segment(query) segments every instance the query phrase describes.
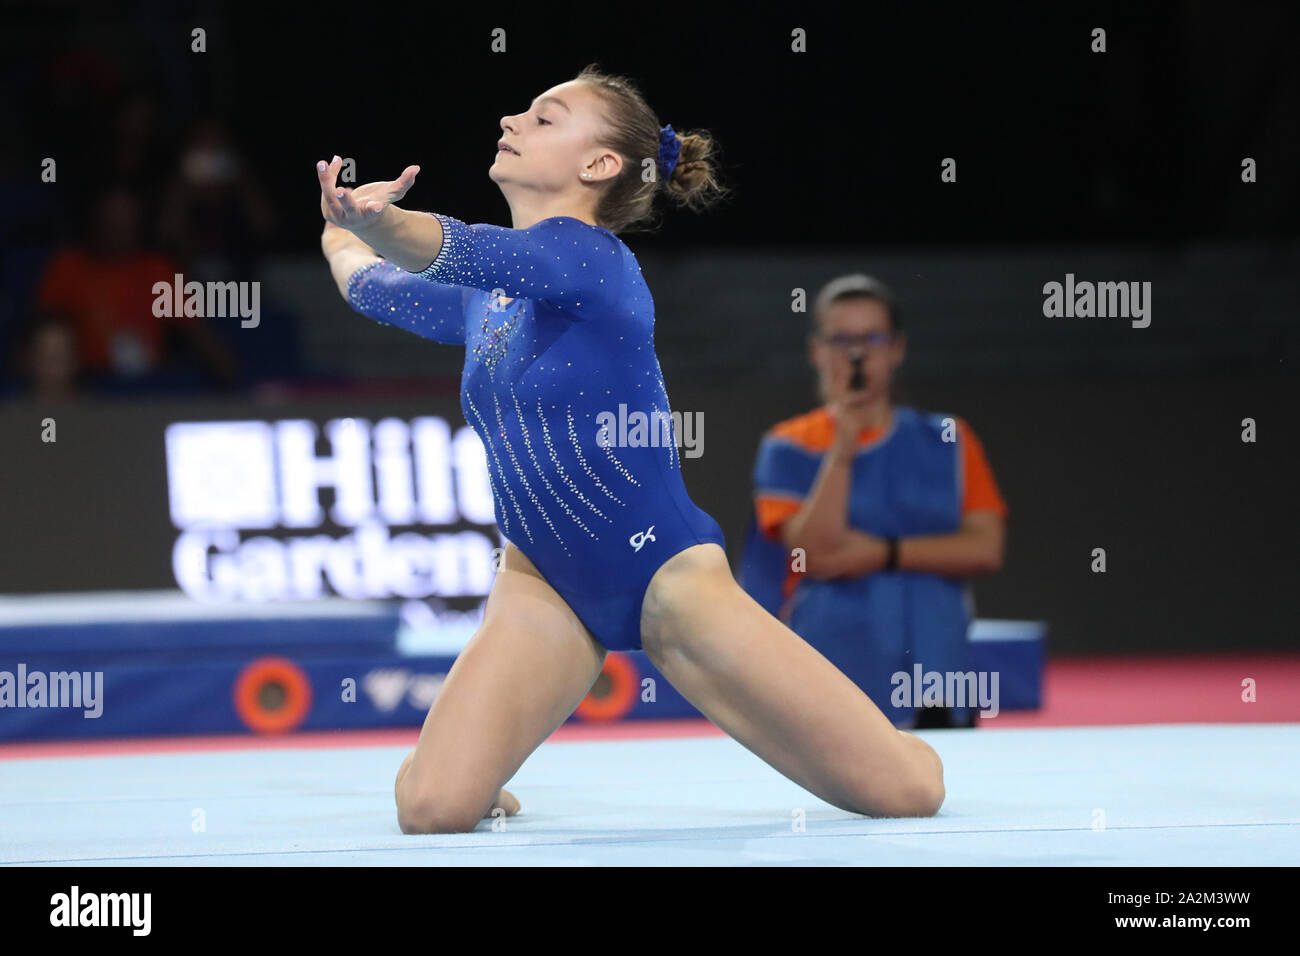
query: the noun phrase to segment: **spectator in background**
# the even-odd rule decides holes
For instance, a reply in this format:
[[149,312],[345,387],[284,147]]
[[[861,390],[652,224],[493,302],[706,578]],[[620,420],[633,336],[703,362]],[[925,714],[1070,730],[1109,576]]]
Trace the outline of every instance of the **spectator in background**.
[[[262,257],[274,235],[276,220],[274,208],[254,166],[242,155],[226,123],[213,115],[193,123],[166,189],[160,219],[160,237],[183,262],[188,276],[200,281],[262,281]],[[270,294],[262,296],[261,309],[265,320],[255,329],[242,330],[236,322],[213,326],[228,351],[233,354],[246,381],[291,377],[300,370],[301,354],[294,315],[281,307]]]
[[54,254],[39,283],[35,301],[39,310],[68,316],[76,333],[79,371],[118,382],[139,382],[162,375],[186,349],[211,381],[224,384],[234,380],[234,365],[228,351],[197,317],[160,317],[154,316],[155,282],[165,282],[170,286],[181,269],[168,257],[145,247],[142,236],[143,210],[138,196],[120,187],[103,193],[93,205],[90,239],[85,245],[65,247]]
[[41,168],[30,161],[38,154],[34,141],[12,102],[0,101],[0,128],[5,131],[5,148],[0,149],[0,181],[4,188],[3,212],[0,216],[0,353],[15,359],[23,344],[19,339],[30,332],[30,321],[36,281],[63,233],[61,225],[67,203],[55,185],[41,181]]
[[164,241],[184,260],[196,279],[203,281],[253,280],[259,254],[273,233],[275,221],[273,207],[258,180],[236,148],[224,123],[213,116],[196,122],[180,155],[179,164],[166,192],[159,231]]
[[[774,426],[763,436],[754,473],[756,524],[760,534],[783,545],[787,571],[781,617],[850,678],[899,726],[974,726],[976,706],[913,710],[914,664],[924,672],[965,673],[970,669],[967,633],[973,616],[967,579],[999,569],[1003,561],[1005,507],[979,441],[967,423],[956,416],[931,415],[891,403],[891,381],[904,358],[905,341],[892,292],[876,279],[859,274],[836,278],[821,290],[815,302],[809,353],[824,405]],[[789,560],[794,548],[803,550],[806,566]],[[900,707],[898,689],[907,690]]]
[[36,314],[18,341],[13,360],[17,377],[27,395],[42,402],[63,403],[75,400],[80,392],[77,367],[76,335],[72,325],[66,318],[56,315]]
[[146,85],[124,92],[111,114],[111,125],[108,132],[107,179],[138,191],[151,189],[166,176],[170,163],[170,150],[166,145],[175,135],[168,127],[156,93]]

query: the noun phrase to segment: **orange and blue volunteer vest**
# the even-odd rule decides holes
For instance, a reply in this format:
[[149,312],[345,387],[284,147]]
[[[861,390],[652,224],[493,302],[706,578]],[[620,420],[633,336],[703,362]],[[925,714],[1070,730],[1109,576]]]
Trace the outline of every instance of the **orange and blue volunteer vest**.
[[[896,685],[910,689],[918,663],[923,672],[966,672],[971,668],[967,634],[974,612],[968,582],[923,571],[882,571],[851,578],[817,579],[791,569],[791,558],[781,540],[781,525],[799,510],[835,437],[835,424],[827,408],[822,407],[775,425],[762,438],[753,474],[756,510],[750,521],[741,569],[741,586],[857,683],[896,724],[909,724],[915,715],[910,691],[902,707],[890,703]],[[956,533],[965,514],[979,509],[1008,514],[978,439],[963,418],[895,407],[890,424],[861,431],[852,468],[848,519],[849,527],[884,538]],[[967,709],[959,708],[954,718],[964,721]],[[908,675],[906,684],[893,678],[900,673]]]

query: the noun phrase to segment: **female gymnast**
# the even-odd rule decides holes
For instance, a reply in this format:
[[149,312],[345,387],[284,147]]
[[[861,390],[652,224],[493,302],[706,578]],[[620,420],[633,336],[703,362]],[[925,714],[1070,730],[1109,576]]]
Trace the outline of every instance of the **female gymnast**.
[[669,407],[653,343],[654,304],[634,255],[616,234],[650,218],[656,194],[701,209],[719,195],[711,137],[661,126],[633,83],[591,67],[536,98],[525,112],[500,118],[502,134],[490,172],[510,207],[512,229],[398,208],[420,169],[409,166],[397,180],[347,189],[335,185],[341,159],[317,163],[325,228],[321,245],[341,294],[368,317],[465,350],[461,407],[485,446],[497,520],[508,543],[479,627],[452,667],[394,784],[398,823],[404,833],[467,832],[496,810],[513,815],[520,804],[504,787],[532,752],[569,717],[596,681],[608,650],[644,649],[657,668],[700,712],[787,777],[839,809],[872,816],[930,816],[945,797],[941,759],[920,737],[898,730],[853,682],[745,593],[732,577],[720,528],[686,494],[673,444],[614,448],[595,417],[620,405],[663,417]]

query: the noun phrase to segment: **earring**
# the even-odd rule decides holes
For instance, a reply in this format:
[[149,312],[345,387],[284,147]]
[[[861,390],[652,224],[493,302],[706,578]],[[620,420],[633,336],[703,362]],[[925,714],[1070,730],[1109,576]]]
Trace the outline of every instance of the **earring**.
[[590,173],[586,172],[582,173],[583,178],[590,178]]

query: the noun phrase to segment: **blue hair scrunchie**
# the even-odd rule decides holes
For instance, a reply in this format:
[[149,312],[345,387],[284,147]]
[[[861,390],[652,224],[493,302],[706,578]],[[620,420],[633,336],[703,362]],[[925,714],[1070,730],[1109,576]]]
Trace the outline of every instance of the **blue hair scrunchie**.
[[661,173],[661,181],[665,183],[669,181],[677,164],[681,145],[676,133],[670,124],[660,129],[660,139],[657,160],[657,164]]

